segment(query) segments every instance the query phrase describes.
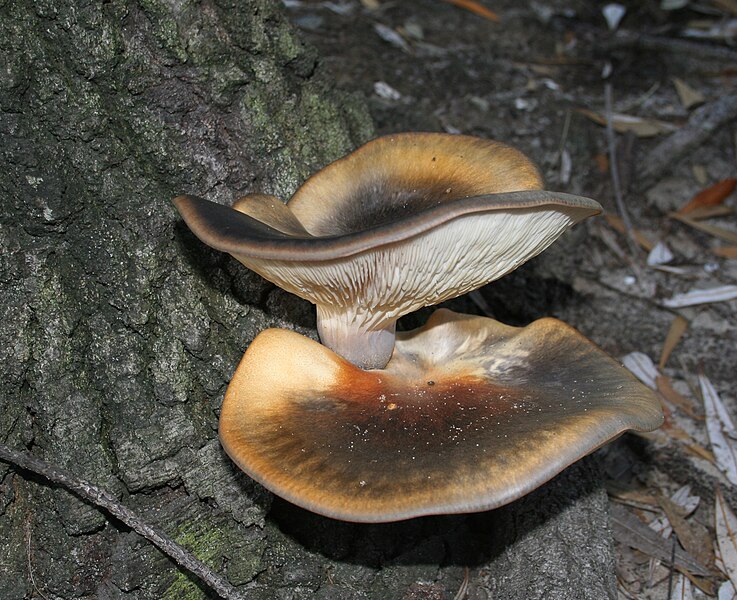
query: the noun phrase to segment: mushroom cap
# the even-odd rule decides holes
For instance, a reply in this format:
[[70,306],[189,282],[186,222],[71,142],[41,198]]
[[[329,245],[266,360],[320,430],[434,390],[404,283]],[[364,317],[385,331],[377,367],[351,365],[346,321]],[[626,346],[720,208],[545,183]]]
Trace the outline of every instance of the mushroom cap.
[[588,198],[545,191],[536,167],[521,153],[501,143],[465,136],[411,132],[376,139],[310,177],[285,206],[272,196],[248,195],[230,208],[192,196],[181,196],[173,200],[190,228],[208,245],[234,255],[245,265],[285,289],[340,315],[340,322],[349,321],[364,329],[376,330],[419,307],[434,304],[473,290],[507,273],[546,248],[569,227],[584,218],[600,212],[601,206]]
[[270,329],[260,333],[248,349],[227,390],[220,418],[220,437],[226,451],[241,469],[273,492],[302,507],[333,518],[361,522],[395,521],[422,515],[479,511],[494,508],[516,499],[544,483],[572,463],[629,429],[645,431],[657,428],[664,420],[657,397],[618,363],[575,330],[556,319],[541,319],[524,328],[510,327],[488,318],[461,315],[441,308],[421,329],[398,334],[394,355],[384,370],[363,371],[314,341],[288,330]]

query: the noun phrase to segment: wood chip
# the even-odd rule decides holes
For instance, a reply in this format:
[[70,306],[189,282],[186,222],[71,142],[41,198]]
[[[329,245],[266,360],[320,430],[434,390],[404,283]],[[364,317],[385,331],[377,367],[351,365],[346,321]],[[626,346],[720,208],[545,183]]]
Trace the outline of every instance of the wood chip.
[[[667,565],[671,565],[672,545],[625,508],[617,504],[610,504],[610,510],[613,534],[616,540],[621,543],[645,553],[649,556],[657,559]],[[710,574],[709,569],[700,563],[691,555],[677,546],[674,557],[674,566],[678,568],[700,576],[706,576]]]
[[710,207],[721,204],[737,187],[737,178],[729,178],[718,182],[696,194],[688,203],[678,210],[678,214],[683,215],[688,213],[698,208]]
[[706,425],[707,432],[716,461],[717,466],[732,484],[737,485],[737,432],[731,419],[713,385],[706,375],[700,373],[698,377],[704,404]]
[[715,496],[715,521],[717,541],[722,565],[733,586],[737,589],[737,518],[722,494],[721,489],[717,488]]
[[681,315],[677,315],[672,322],[665,340],[658,365],[658,367],[662,372],[672,352],[679,342],[687,329],[690,322]]

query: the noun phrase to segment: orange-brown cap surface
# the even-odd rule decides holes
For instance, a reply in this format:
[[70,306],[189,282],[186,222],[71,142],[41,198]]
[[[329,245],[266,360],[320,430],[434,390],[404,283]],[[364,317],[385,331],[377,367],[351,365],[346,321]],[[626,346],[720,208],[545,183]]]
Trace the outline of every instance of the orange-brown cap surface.
[[543,319],[523,328],[508,327],[493,320],[438,310],[422,329],[398,334],[395,352],[385,370],[363,371],[318,343],[290,331],[273,329],[261,333],[249,347],[226,393],[220,420],[220,438],[227,452],[242,469],[273,492],[305,508],[334,518],[364,522],[394,521],[422,515],[478,511],[501,506],[540,486],[568,465],[629,429],[652,430],[663,422],[658,399],[619,364],[570,327],[554,319]]

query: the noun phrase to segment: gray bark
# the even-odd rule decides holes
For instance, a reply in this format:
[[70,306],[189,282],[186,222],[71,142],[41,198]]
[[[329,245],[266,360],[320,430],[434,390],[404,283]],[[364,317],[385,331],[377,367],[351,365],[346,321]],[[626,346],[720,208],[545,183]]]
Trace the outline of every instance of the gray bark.
[[[169,199],[185,191],[226,202],[250,190],[287,197],[308,174],[371,136],[372,126],[360,99],[331,90],[312,51],[302,45],[274,0],[186,2],[42,2],[0,0],[0,249],[0,358],[2,362],[0,434],[7,445],[28,450],[106,489],[245,591],[247,598],[408,598],[451,593],[460,585],[465,565],[475,569],[471,597],[526,598],[613,598],[612,553],[606,517],[606,500],[591,462],[583,462],[523,501],[489,514],[418,519],[398,524],[363,526],[326,520],[277,500],[231,465],[216,440],[217,414],[225,387],[246,346],[260,330],[270,326],[289,327],[315,337],[312,307],[283,293],[223,255],[205,249],[180,223]],[[0,598],[203,598],[212,593],[136,534],[70,493],[0,463]]]

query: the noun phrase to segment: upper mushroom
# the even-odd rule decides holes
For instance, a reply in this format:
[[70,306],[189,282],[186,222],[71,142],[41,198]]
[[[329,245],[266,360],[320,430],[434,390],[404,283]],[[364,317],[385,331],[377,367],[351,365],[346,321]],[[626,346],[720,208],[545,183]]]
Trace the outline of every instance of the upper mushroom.
[[408,312],[466,293],[504,275],[545,249],[571,225],[602,210],[598,203],[587,198],[542,190],[542,180],[535,166],[519,151],[498,142],[463,136],[428,133],[407,133],[378,138],[320,171],[307,180],[286,205],[277,198],[259,193],[241,198],[230,208],[192,196],[181,196],[173,200],[188,225],[202,241],[233,256],[266,279],[316,304],[318,331],[324,344],[357,366],[367,369],[386,367],[395,346],[395,320]]

